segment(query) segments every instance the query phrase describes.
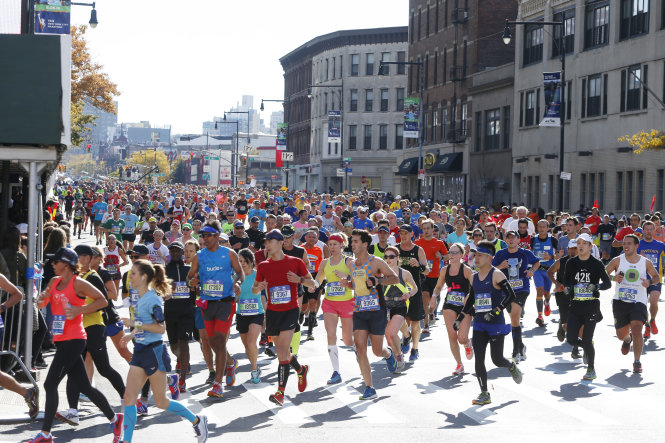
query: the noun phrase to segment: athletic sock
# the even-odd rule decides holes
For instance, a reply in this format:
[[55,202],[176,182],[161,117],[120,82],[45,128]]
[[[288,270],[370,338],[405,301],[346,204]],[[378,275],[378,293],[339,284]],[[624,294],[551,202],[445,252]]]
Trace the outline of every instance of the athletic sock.
[[334,371],[339,373],[339,360],[338,347],[335,345],[329,345],[328,348],[328,352],[331,362]]
[[278,389],[283,392],[284,392],[288,378],[289,374],[289,361],[280,361],[278,368]]
[[195,414],[194,414],[186,407],[181,403],[175,400],[171,400],[167,409],[167,411],[171,412],[182,417],[186,419],[190,422],[193,422],[196,418]]
[[292,355],[290,361],[288,362],[293,369],[296,370],[297,373],[300,373],[302,369],[302,368],[297,359],[295,355]]
[[133,434],[137,419],[137,408],[135,404],[130,406],[124,406],[124,415],[123,426],[124,436],[123,441],[131,442]]
[[537,306],[537,310],[539,315],[541,315],[543,311],[543,304],[544,306],[543,299],[541,298],[537,298],[536,302]]
[[311,336],[312,334],[313,329],[315,320],[316,320],[316,314],[311,312],[309,313],[308,330],[308,335]]
[[521,335],[521,328],[522,327],[518,326],[516,327],[512,327],[512,331],[513,347],[514,350],[519,350],[521,346],[522,342]]

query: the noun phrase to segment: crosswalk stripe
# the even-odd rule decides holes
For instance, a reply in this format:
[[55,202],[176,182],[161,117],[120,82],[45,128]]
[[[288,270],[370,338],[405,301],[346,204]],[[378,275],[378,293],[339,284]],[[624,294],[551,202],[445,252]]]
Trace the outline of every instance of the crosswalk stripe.
[[376,401],[370,400],[359,400],[360,392],[347,383],[332,385],[326,385],[326,389],[336,398],[361,417],[362,417],[370,423],[376,424],[387,423],[399,423],[401,420],[390,413],[379,405]]
[[286,424],[300,424],[313,423],[314,421],[307,412],[297,406],[289,400],[286,394],[284,398],[284,405],[279,407],[269,401],[269,396],[275,392],[274,386],[266,383],[253,384],[246,383],[241,385],[253,396],[270,411],[282,422]]

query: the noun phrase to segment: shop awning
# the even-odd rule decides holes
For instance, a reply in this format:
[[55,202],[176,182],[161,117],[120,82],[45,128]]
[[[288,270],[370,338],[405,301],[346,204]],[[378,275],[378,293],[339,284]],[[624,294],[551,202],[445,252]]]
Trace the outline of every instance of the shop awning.
[[449,153],[447,154],[442,154],[438,156],[435,163],[432,167],[428,172],[431,173],[461,173],[463,166],[463,153]]
[[404,176],[411,175],[416,175],[418,168],[418,157],[414,157],[403,160],[399,167],[398,172],[395,174]]

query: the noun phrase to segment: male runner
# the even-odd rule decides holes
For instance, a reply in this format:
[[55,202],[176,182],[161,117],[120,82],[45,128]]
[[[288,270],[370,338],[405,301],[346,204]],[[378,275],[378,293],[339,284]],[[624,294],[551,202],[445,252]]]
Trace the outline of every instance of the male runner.
[[430,219],[425,219],[421,224],[421,228],[423,232],[423,236],[415,241],[414,243],[419,246],[424,250],[428,267],[431,271],[425,277],[422,283],[422,299],[425,311],[425,316],[423,333],[428,334],[430,323],[435,323],[435,317],[431,311],[430,304],[431,296],[437,284],[442,261],[447,260],[448,249],[443,241],[434,238],[434,221]]
[[540,261],[540,266],[534,273],[534,282],[537,292],[537,297],[536,302],[538,314],[536,322],[541,327],[545,325],[543,317],[543,298],[544,300],[544,310],[545,316],[549,316],[551,312],[550,303],[550,291],[552,282],[549,277],[547,271],[554,263],[554,259],[557,249],[558,243],[556,238],[552,237],[549,233],[549,227],[546,219],[540,219],[537,224],[537,229],[538,235],[532,238],[531,243],[531,249]]
[[649,303],[649,314],[650,321],[646,322],[644,338],[648,339],[652,334],[658,334],[658,329],[655,321],[658,310],[658,303],[661,292],[661,285],[663,269],[663,257],[665,254],[665,243],[654,239],[654,235],[656,228],[655,224],[651,221],[647,221],[642,224],[643,237],[639,242],[637,253],[647,258],[653,265],[657,273],[657,278],[652,278],[651,285],[647,288],[647,292]]

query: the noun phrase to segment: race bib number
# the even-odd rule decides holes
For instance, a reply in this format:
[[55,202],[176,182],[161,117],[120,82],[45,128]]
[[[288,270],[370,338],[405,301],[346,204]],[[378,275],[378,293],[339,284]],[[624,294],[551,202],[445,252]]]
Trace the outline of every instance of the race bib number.
[[356,297],[356,309],[358,312],[371,311],[375,311],[380,309],[380,305],[379,302],[378,297],[371,294],[365,295]]
[[135,289],[129,289],[130,305],[132,308],[136,308],[138,302],[139,296],[139,292]]
[[62,335],[64,330],[65,323],[65,319],[66,319],[65,315],[53,315],[52,328],[52,334],[55,335]]
[[187,282],[182,281],[174,282],[174,289],[172,295],[172,299],[186,299],[190,297],[190,292],[189,288],[186,283]]
[[346,288],[342,286],[340,282],[329,282],[326,286],[326,295],[330,296],[331,297],[335,297],[344,296],[346,292]]
[[143,342],[145,338],[145,333],[143,328],[142,325],[140,326],[135,326],[134,331],[134,336],[137,342]]
[[290,286],[286,285],[281,286],[276,286],[269,288],[270,298],[272,304],[286,304],[291,302],[291,295]]
[[636,299],[638,291],[636,289],[628,288],[619,288],[618,299],[624,302],[631,303],[636,303]]
[[259,314],[259,300],[256,298],[250,298],[244,299],[239,301],[238,306],[238,314],[248,316],[251,315],[255,315]]
[[446,298],[446,302],[449,304],[456,306],[463,306],[465,294],[461,292],[457,291],[449,291]]
[[492,302],[490,293],[480,293],[475,295],[475,307],[476,313],[481,313],[490,312],[492,308]]
[[512,279],[514,280],[509,280],[509,283],[513,290],[520,289],[523,287],[523,283],[522,279]]
[[370,294],[370,292],[366,285],[366,281],[367,275],[364,269],[358,269],[352,272],[352,276],[354,283],[354,288],[356,295],[362,297]]
[[218,280],[209,280],[204,282],[202,286],[202,294],[206,296],[216,298],[221,298],[223,295],[223,284]]
[[116,265],[109,264],[111,265],[106,265],[105,269],[111,274],[113,274],[117,273],[117,270]]
[[601,240],[605,241],[609,241],[611,237],[611,234],[609,233],[602,233],[601,238]]
[[114,234],[120,234],[120,226],[114,226],[111,228],[111,232]]
[[125,226],[124,230],[122,231],[126,234],[130,234],[133,233],[134,229],[132,226]]
[[655,268],[656,267],[657,269],[658,261],[658,256],[654,254],[645,254],[646,258],[651,261]]
[[594,299],[593,292],[589,290],[588,285],[583,283],[582,284],[578,284],[574,286],[574,295],[573,299],[580,301],[586,301]]

